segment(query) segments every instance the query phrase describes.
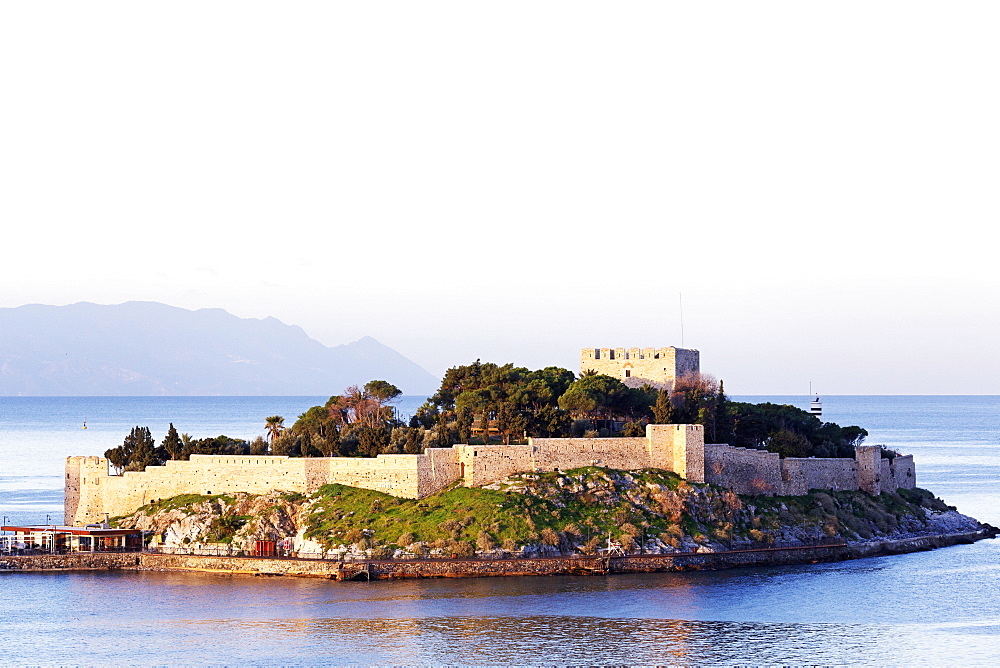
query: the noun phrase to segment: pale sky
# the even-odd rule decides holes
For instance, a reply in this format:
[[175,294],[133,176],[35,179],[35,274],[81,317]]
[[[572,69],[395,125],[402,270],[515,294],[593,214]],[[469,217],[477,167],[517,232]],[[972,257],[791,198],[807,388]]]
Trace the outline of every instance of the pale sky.
[[481,359],[577,370],[580,347],[685,346],[701,349],[703,370],[723,379],[731,394],[806,394],[810,382],[820,394],[1000,394],[1000,270],[996,261],[1000,173],[1000,4],[989,2],[469,2],[6,2],[0,7],[0,206],[5,250],[0,268],[0,306],[153,300],[185,308],[219,307],[241,317],[275,317],[332,346],[371,335],[433,372]]

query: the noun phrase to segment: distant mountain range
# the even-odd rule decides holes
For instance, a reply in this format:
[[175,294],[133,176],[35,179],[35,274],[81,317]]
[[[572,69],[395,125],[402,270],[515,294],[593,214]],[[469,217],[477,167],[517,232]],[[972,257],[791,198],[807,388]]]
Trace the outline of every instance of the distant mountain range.
[[15,308],[0,308],[0,396],[31,395],[43,396],[272,395],[334,395],[351,385],[381,379],[393,383],[406,394],[431,394],[440,383],[430,373],[390,348],[369,337],[332,349],[310,338],[300,327],[286,325],[274,318],[242,319],[220,309],[189,310],[151,302],[129,302],[119,305],[75,304],[67,306],[28,305]]

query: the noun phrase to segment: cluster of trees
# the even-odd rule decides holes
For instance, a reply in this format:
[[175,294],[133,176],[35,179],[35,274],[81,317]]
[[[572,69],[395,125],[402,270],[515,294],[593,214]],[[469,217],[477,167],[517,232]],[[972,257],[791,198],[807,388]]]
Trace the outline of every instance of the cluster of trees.
[[437,393],[417,411],[410,425],[431,435],[430,444],[442,446],[473,441],[474,432],[484,439],[482,425],[487,424],[504,444],[526,436],[555,437],[590,435],[643,435],[647,424],[689,423],[705,425],[706,441],[777,452],[783,456],[852,457],[855,446],[863,442],[868,431],[856,426],[843,427],[824,422],[797,407],[767,403],[755,404],[732,401],[726,396],[723,383],[706,374],[678,378],[670,388],[641,387],[631,388],[609,376],[585,372],[578,378],[570,371],[553,366],[535,372],[509,364],[501,366],[478,362],[448,370]]
[[231,438],[224,435],[199,439],[194,439],[188,434],[179,434],[171,422],[166,436],[157,446],[148,427],[134,427],[121,445],[105,451],[104,456],[119,475],[122,471],[142,471],[148,466],[161,465],[168,460],[188,460],[192,454],[241,455],[260,455],[268,453],[268,444],[261,436],[252,441]]
[[835,423],[823,422],[807,412],[792,406],[769,403],[754,404],[737,402],[726,402],[726,420],[731,430],[722,441],[740,447],[763,449],[780,454],[784,457],[854,457],[854,446],[861,445],[869,433],[859,426],[841,427]]
[[361,387],[351,386],[341,395],[332,396],[323,406],[314,406],[298,417],[290,429],[285,429],[281,416],[271,416],[266,422],[269,435],[271,454],[294,456],[375,456],[382,453],[395,452],[420,453],[422,449],[415,446],[404,449],[391,447],[393,430],[403,424],[396,417],[391,402],[402,394],[396,386],[382,380],[374,380]]
[[188,459],[191,454],[284,455],[296,457],[373,456],[392,453],[418,454],[428,447],[446,447],[458,443],[499,442],[506,445],[530,437],[644,435],[646,424],[704,424],[707,441],[776,452],[784,456],[852,457],[855,445],[862,443],[868,432],[857,426],[844,427],[824,422],[802,410],[788,405],[742,403],[728,400],[722,383],[705,374],[677,379],[671,388],[627,387],[618,379],[586,371],[579,378],[571,371],[555,366],[533,371],[510,364],[500,365],[478,361],[472,364],[448,369],[437,392],[405,423],[398,418],[391,404],[402,392],[387,381],[374,380],[361,387],[354,386],[301,414],[289,429],[280,415],[265,419],[267,438],[259,437],[252,442],[221,436],[197,440],[177,432],[172,423],[160,446],[154,443],[148,428],[135,427],[122,445],[104,452],[116,471],[137,470],[172,459]]

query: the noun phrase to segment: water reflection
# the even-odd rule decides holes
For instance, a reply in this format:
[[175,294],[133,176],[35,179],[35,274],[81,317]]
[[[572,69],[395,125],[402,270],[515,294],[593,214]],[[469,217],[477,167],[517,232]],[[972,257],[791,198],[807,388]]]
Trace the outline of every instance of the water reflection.
[[596,577],[513,578],[359,583],[340,583],[318,580],[167,573],[87,573],[36,575],[0,574],[0,588],[8,602],[0,639],[10,663],[371,664],[535,664],[808,663],[947,664],[962,656],[963,663],[1000,664],[1000,610],[992,542],[914,555],[810,566],[730,571]]
[[[717,664],[721,663],[788,664],[883,664],[938,665],[953,663],[953,658],[960,655],[970,663],[989,664],[1000,659],[996,644],[997,624],[919,626],[828,624],[779,624],[686,620],[582,618],[573,616],[534,616],[526,617],[418,617],[399,619],[322,618],[289,620],[225,622],[244,642],[247,649],[233,656],[241,662],[306,662],[402,664],[440,664],[453,663],[519,665],[543,662],[563,664]],[[199,621],[191,626],[173,627],[168,632],[191,637],[192,642],[217,631],[218,626]]]
[[[393,664],[749,664],[1000,665],[1000,540],[930,552],[831,564],[708,572],[598,577],[513,578],[357,583],[281,578],[144,573],[0,574],[0,592],[4,597],[0,642],[6,664],[237,664],[242,665]],[[1000,476],[1000,399],[832,398],[825,402],[827,420],[870,427],[869,443],[886,443],[917,455],[919,483],[978,518],[1000,525],[995,485]],[[0,505],[19,522],[41,523],[59,500],[49,491],[60,488],[63,455],[100,452],[118,442],[137,419],[142,402],[123,402],[115,414],[88,412],[90,431],[51,431],[51,410],[39,411],[38,426],[17,426],[19,447],[0,460]],[[191,425],[215,424],[210,433],[242,434],[233,422],[219,429],[217,416],[227,405],[191,401],[198,414],[179,419],[181,403],[169,401],[158,408],[158,416]],[[298,413],[257,404],[246,424],[257,431],[260,415]],[[81,406],[71,401],[64,424],[75,426]],[[0,445],[12,435],[0,419]]]

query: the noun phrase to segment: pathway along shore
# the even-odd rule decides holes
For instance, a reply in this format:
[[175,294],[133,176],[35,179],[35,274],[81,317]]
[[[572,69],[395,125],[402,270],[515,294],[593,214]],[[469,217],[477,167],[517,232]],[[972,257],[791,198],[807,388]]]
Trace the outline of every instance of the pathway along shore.
[[0,572],[60,572],[88,570],[177,571],[264,576],[314,577],[335,580],[385,580],[418,578],[565,575],[607,575],[619,573],[643,573],[700,570],[720,570],[733,568],[830,562],[922,551],[997,537],[997,531],[991,527],[982,531],[841,544],[696,553],[485,559],[430,559],[342,562],[334,560],[157,554],[149,552],[117,553],[87,553],[0,557]]

